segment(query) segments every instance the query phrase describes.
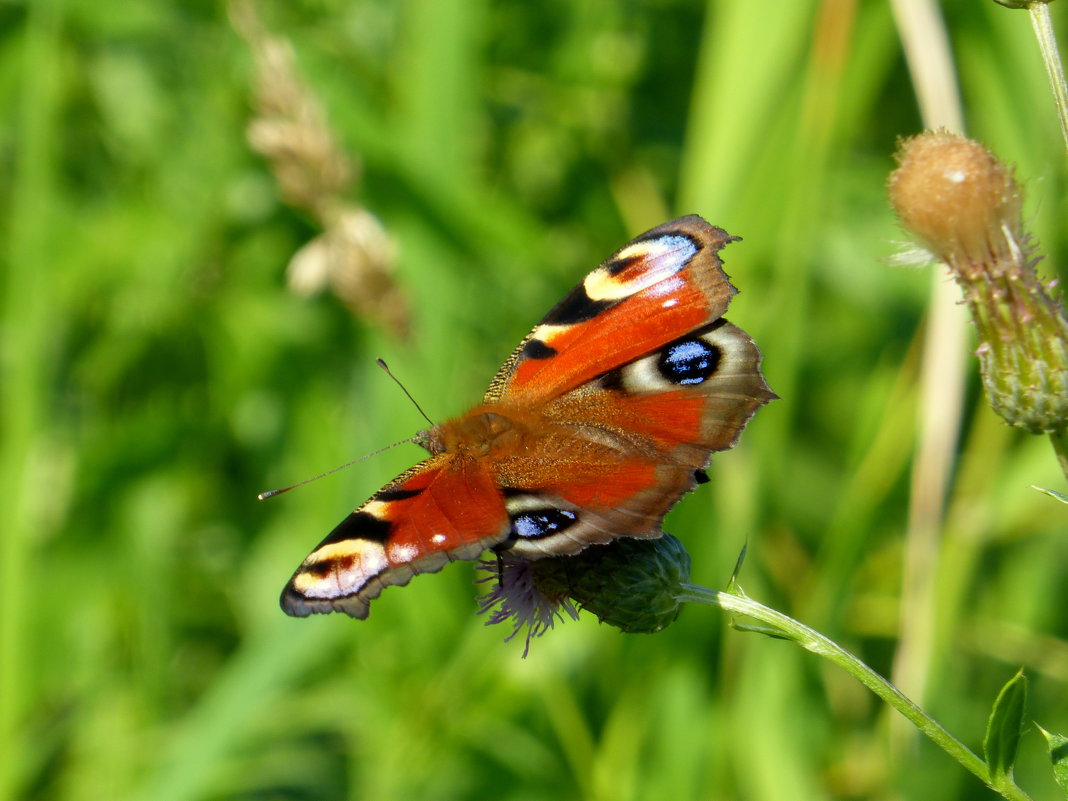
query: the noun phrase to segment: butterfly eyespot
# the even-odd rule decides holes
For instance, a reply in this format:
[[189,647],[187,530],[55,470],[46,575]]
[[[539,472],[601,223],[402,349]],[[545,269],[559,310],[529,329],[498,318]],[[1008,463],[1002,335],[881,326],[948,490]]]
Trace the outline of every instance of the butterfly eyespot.
[[546,508],[523,512],[512,517],[512,534],[517,537],[527,539],[535,539],[556,534],[568,528],[578,522],[578,515],[568,510],[552,508]]
[[662,377],[673,384],[684,385],[693,385],[702,383],[713,375],[717,370],[721,356],[720,349],[700,339],[695,338],[677,342],[664,349],[659,355],[657,362],[657,368]]

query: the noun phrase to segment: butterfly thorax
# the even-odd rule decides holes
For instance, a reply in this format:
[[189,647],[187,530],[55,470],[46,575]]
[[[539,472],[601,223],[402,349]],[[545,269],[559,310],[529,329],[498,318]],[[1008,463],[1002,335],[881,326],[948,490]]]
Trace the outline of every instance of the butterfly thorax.
[[519,447],[531,434],[532,421],[523,419],[531,415],[502,405],[494,404],[477,407],[461,417],[450,420],[416,435],[415,442],[434,455],[446,453],[462,456],[482,457],[494,450]]

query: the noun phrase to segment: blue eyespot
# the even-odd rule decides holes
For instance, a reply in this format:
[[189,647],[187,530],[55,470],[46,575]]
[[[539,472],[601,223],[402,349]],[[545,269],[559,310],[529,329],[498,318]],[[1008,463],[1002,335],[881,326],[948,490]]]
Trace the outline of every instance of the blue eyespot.
[[529,539],[535,539],[555,534],[577,523],[578,517],[573,511],[551,508],[541,509],[523,512],[512,517],[512,533],[517,537]]
[[700,339],[688,339],[674,343],[661,351],[657,364],[660,374],[669,382],[680,385],[693,385],[702,383],[715,373],[721,357],[721,351]]

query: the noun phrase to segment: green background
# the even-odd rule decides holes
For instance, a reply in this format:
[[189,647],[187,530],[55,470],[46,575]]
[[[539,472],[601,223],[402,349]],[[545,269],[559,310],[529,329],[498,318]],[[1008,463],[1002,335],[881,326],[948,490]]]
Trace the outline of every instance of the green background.
[[[887,712],[857,683],[789,644],[731,630],[721,612],[694,606],[660,635],[624,635],[584,615],[523,648],[475,616],[473,569],[466,563],[385,592],[366,621],[285,618],[276,597],[298,562],[350,509],[419,457],[413,445],[397,448],[279,499],[258,503],[255,496],[411,435],[423,422],[372,361],[383,356],[435,420],[470,406],[513,346],[567,288],[630,237],[675,215],[696,212],[744,239],[723,253],[739,294],[729,313],[763,348],[768,382],[783,398],[760,411],[734,451],[715,457],[710,484],[684,499],[665,524],[691,551],[695,582],[722,587],[747,540],[742,584],[751,595],[824,631],[888,674],[900,629],[902,556],[917,419],[916,388],[931,272],[888,265],[902,238],[883,195],[896,139],[922,128],[889,6],[877,1],[327,0],[262,4],[265,26],[293,42],[300,72],[346,151],[364,167],[349,199],[375,213],[398,245],[397,283],[411,308],[411,337],[403,341],[326,293],[307,300],[286,290],[285,265],[319,230],[314,219],[283,204],[267,163],[247,146],[255,63],[220,3],[152,0],[41,0],[0,4],[0,292],[0,539],[0,799],[740,799],[983,799],[994,795],[928,743],[890,732]],[[1037,798],[1057,798],[1035,723],[1068,731],[1068,516],[1030,484],[1064,489],[1049,443],[1008,429],[983,404],[973,357],[965,353],[969,378],[959,450],[940,543],[924,706],[976,750],[997,688],[1025,664],[1033,682],[1018,779]],[[1017,166],[1048,276],[1065,265],[1065,153],[1026,14],[976,0],[944,2],[970,132]]]

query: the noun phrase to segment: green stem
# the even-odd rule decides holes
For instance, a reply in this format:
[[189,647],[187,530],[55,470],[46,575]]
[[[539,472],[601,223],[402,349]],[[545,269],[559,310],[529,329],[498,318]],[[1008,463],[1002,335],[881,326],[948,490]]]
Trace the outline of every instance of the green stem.
[[744,596],[713,590],[696,585],[682,584],[675,596],[679,601],[718,606],[722,609],[756,619],[770,626],[772,633],[795,641],[807,650],[830,660],[851,674],[878,696],[896,709],[945,751],[992,789],[1010,801],[1030,801],[1029,797],[1009,779],[998,781],[992,780],[986,763],[952,735],[888,681],[854,656],[823,635],[793,619]]
[[1068,149],[1068,86],[1065,81],[1064,72],[1055,37],[1048,2],[1038,1],[1029,3],[1028,10],[1050,82],[1063,138]]
[[44,0],[29,4],[22,36],[22,81],[17,85],[20,101],[8,127],[15,156],[10,176],[11,195],[0,236],[3,263],[0,269],[0,427],[0,498],[0,739],[0,801],[25,797],[22,790],[40,749],[25,729],[36,679],[31,670],[34,639],[41,617],[33,596],[34,546],[41,539],[34,520],[47,505],[47,490],[31,477],[47,447],[44,441],[47,419],[49,376],[55,362],[54,334],[56,323],[53,277],[54,230],[49,223],[60,220],[55,197],[55,137],[61,118],[58,108],[61,82],[55,66],[63,53],[61,41],[63,0]]
[[1050,439],[1057,457],[1060,466],[1067,480],[1068,480],[1068,429],[1062,428],[1049,433]]

